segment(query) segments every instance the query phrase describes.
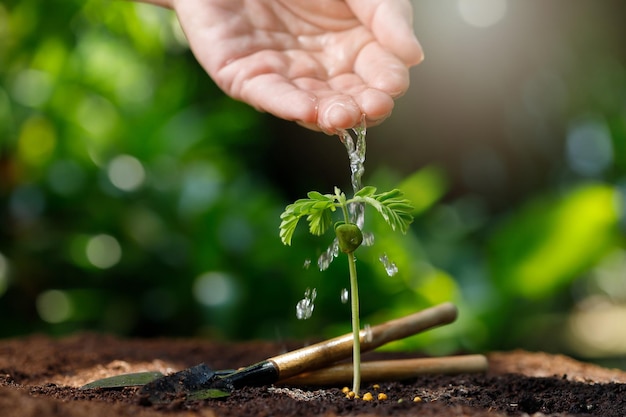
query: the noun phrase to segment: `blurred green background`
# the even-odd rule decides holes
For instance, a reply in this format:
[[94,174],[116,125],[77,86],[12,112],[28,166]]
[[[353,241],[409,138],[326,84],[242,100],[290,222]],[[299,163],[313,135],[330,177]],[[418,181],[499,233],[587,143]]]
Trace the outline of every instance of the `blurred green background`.
[[[285,205],[313,190],[330,193],[335,185],[349,189],[349,169],[346,153],[339,140],[263,114],[224,96],[195,62],[172,12],[132,2],[95,0],[8,0],[0,4],[0,338],[36,332],[60,335],[81,330],[103,331],[128,336],[203,336],[221,339],[313,340],[349,331],[349,307],[340,301],[340,291],[348,286],[347,266],[340,257],[323,273],[314,266],[331,237],[311,238],[302,226],[290,247],[283,247],[278,237],[279,216]],[[414,1],[416,31],[426,52],[426,61],[412,70],[412,86],[388,121],[369,131],[365,183],[384,189],[400,186],[416,206],[416,220],[407,236],[391,233],[370,212],[366,228],[375,234],[375,244],[358,252],[363,323],[374,323],[443,301],[454,301],[462,310],[458,323],[395,345],[443,354],[455,351],[522,348],[564,352],[581,358],[626,365],[626,251],[626,30],[622,22],[626,7],[621,1],[561,0],[528,3],[502,0]],[[314,316],[306,321],[296,320],[295,307],[307,288],[317,288]],[[399,274],[389,278],[378,259],[384,253],[399,266]]]

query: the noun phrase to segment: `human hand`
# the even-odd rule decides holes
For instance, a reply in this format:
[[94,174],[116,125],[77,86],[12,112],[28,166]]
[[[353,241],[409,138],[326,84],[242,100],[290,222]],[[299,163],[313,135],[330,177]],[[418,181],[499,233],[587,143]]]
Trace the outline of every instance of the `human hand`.
[[421,48],[413,33],[411,4],[409,0],[171,0],[170,6],[174,8],[196,58],[221,89],[234,98],[281,118],[295,121],[309,128],[332,133],[358,125],[364,116],[367,126],[378,124],[391,113],[395,99],[407,90],[409,83],[408,67],[418,64],[423,57]]

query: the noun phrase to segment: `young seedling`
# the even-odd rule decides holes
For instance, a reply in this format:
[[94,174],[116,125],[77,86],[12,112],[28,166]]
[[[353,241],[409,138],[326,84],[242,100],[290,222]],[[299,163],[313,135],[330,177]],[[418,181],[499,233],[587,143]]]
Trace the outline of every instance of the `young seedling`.
[[376,194],[376,187],[366,186],[355,193],[353,197],[348,199],[339,188],[335,188],[335,194],[323,194],[313,191],[308,193],[308,198],[300,199],[286,207],[285,211],[281,214],[280,237],[284,245],[291,245],[293,234],[300,219],[304,217],[308,223],[310,233],[319,236],[323,235],[333,224],[332,214],[339,209],[343,216],[343,220],[335,223],[334,229],[339,245],[340,250],[347,255],[349,268],[353,345],[353,392],[358,395],[360,388],[360,342],[359,301],[356,264],[354,253],[363,241],[363,234],[359,226],[352,222],[350,216],[350,205],[357,204],[371,206],[378,212],[392,229],[406,233],[408,227],[413,220],[413,207],[398,189]]

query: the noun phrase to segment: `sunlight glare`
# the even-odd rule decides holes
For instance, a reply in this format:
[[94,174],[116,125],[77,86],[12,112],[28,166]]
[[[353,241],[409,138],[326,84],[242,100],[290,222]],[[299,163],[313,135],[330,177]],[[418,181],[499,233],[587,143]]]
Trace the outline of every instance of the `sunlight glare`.
[[481,28],[486,28],[494,25],[505,17],[507,9],[507,0],[458,0],[457,6],[460,14],[463,20],[470,25]]

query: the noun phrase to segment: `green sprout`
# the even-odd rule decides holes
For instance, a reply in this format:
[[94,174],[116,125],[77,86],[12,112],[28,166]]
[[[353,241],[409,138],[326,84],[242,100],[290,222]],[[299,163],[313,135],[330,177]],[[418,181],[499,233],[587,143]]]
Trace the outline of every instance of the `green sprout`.
[[335,188],[335,194],[323,194],[313,191],[308,193],[308,198],[300,199],[289,205],[281,215],[280,237],[284,245],[291,245],[292,238],[299,221],[304,217],[308,223],[310,233],[317,236],[323,235],[333,224],[332,214],[339,209],[343,215],[343,221],[336,222],[334,226],[335,234],[339,244],[339,249],[348,256],[353,342],[353,392],[358,395],[360,388],[360,340],[359,303],[355,251],[361,244],[363,240],[363,235],[359,226],[351,222],[349,208],[353,204],[369,205],[375,209],[392,229],[405,233],[413,220],[412,213],[414,209],[409,200],[404,197],[402,191],[395,189],[387,192],[376,194],[376,187],[366,186],[356,192],[349,200],[339,188]]

